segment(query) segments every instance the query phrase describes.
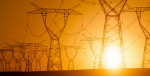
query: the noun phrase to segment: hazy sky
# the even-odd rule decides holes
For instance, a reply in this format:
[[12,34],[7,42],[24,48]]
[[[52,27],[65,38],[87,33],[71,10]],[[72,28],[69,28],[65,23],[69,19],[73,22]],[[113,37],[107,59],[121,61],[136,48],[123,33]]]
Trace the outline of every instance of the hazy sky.
[[[0,0],[0,10],[1,8],[0,17],[0,33],[1,37],[0,42],[0,48],[7,46],[4,42],[6,42],[10,44],[14,44],[16,43],[11,40],[13,39],[17,40],[19,42],[23,42],[24,36],[25,38],[24,42],[29,43],[33,42],[34,43],[38,43],[46,39],[47,41],[43,44],[49,46],[49,37],[48,33],[46,33],[40,37],[36,37],[31,34],[29,29],[28,28],[25,36],[25,32],[26,28],[28,22],[30,28],[33,33],[38,36],[39,35],[43,34],[46,30],[43,23],[42,16],[39,14],[28,14],[26,13],[31,11],[36,10],[30,3],[32,2],[43,8],[59,8],[60,5],[62,0]],[[80,0],[64,0],[64,1],[61,7],[62,8],[68,9],[76,5],[77,4],[81,4],[74,10],[84,14],[82,15],[84,16],[78,15],[73,16],[69,16],[68,22],[60,39],[60,43],[66,45],[75,45],[77,46],[83,43],[85,43],[81,46],[85,48],[86,49],[79,50],[75,60],[74,63],[75,69],[93,69],[94,57],[91,51],[88,41],[79,41],[85,37],[81,34],[84,34],[90,37],[96,36],[98,37],[102,37],[104,22],[105,16],[102,10],[100,5],[98,5],[98,0],[88,0],[86,1],[92,2],[92,1],[96,3],[95,5],[88,3],[81,2]],[[140,68],[141,66],[143,52],[144,48],[145,38],[139,25],[137,19],[134,21],[136,17],[136,13],[125,13],[121,14],[122,25],[124,46],[125,56],[127,68]],[[148,0],[128,0],[127,2],[130,6],[135,7],[142,7],[147,6],[150,1]],[[148,25],[147,29],[148,28],[150,28],[148,24],[150,19],[150,15],[149,14],[150,12],[145,12],[142,16],[142,22],[144,27]],[[55,20],[55,21],[60,20],[58,21],[57,25],[63,25],[63,19],[59,20],[59,19],[64,16],[62,15],[58,15],[58,16]],[[67,58],[65,57],[65,53],[64,51],[62,52],[64,61],[63,60],[63,64],[65,67],[68,63],[67,62]],[[79,31],[82,25],[83,23],[83,26],[88,26],[85,30],[77,34],[74,34],[75,33]],[[99,49],[101,45],[101,41],[96,41],[100,44],[96,43],[92,45],[95,46],[99,46],[98,49]],[[51,20],[53,19],[55,14],[51,14],[48,19],[52,22]],[[126,28],[126,27],[131,24],[131,25],[127,30]],[[69,34],[73,34],[74,35],[66,35],[65,33]],[[67,70],[67,67],[63,68]],[[83,17],[83,21],[82,23],[82,19]],[[97,48],[92,48],[95,49]]]

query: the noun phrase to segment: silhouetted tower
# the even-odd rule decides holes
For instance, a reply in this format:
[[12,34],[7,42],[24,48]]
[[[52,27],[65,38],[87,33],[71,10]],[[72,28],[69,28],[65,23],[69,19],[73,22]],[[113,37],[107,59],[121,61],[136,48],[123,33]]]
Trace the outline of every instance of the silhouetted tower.
[[21,54],[20,48],[16,47],[16,49],[13,49],[13,55],[15,62],[15,71],[19,72],[22,71],[21,66],[22,56],[22,52]]
[[[80,13],[73,10],[78,6],[79,6],[79,4],[69,9],[58,9],[46,8],[42,8],[32,3],[31,3],[37,10],[29,12],[27,13],[34,14],[41,14],[43,18],[44,24],[47,30],[51,40],[50,45],[49,55],[48,57],[47,70],[49,71],[58,70],[62,70],[62,66],[61,55],[60,44],[59,40],[62,33],[66,25],[69,15],[83,15]],[[61,29],[57,30],[59,29],[54,29],[54,31],[46,25],[46,18],[47,14],[51,14],[49,13],[57,13],[64,14],[64,25]]]
[[4,72],[4,58],[3,60],[4,56],[4,50],[6,49],[0,49],[0,72]]
[[115,49],[117,51],[121,54],[121,63],[117,66],[120,66],[117,68],[126,68],[126,63],[125,61],[124,48],[122,35],[121,24],[120,15],[122,10],[124,7],[127,0],[121,0],[117,3],[113,3],[113,4],[108,3],[109,0],[99,0],[101,6],[104,12],[105,16],[104,31],[103,29],[102,42],[100,56],[99,68],[102,69],[107,68],[105,67],[110,67],[107,64],[106,58],[108,50],[109,51],[115,51],[110,49]]
[[141,19],[141,13],[145,11],[150,11],[150,7],[133,7],[133,8],[128,5],[127,5],[129,9],[126,9],[122,11],[125,12],[136,12],[138,21],[141,28],[144,34],[145,38],[145,43],[143,55],[142,63],[141,68],[146,68],[150,68],[150,67],[148,67],[148,64],[150,66],[150,33],[146,28],[142,26]]
[[36,59],[36,66],[35,71],[41,71],[41,59],[43,56],[44,52],[48,51],[47,50],[47,48],[40,48],[37,50]]
[[[68,70],[74,70],[74,60],[77,54],[79,49],[85,49],[80,46],[82,45],[78,46],[63,46],[63,47],[65,51],[66,56],[69,62],[68,65]],[[71,52],[71,51],[75,51],[76,52]],[[76,50],[71,50],[74,49]],[[68,50],[69,48],[69,52]]]
[[27,72],[31,72],[32,70],[32,64],[36,56],[36,50],[39,48],[35,47],[36,48],[29,46],[28,47],[29,44],[26,45],[28,46],[24,45],[22,46],[25,47],[25,50],[22,50],[22,54],[26,64],[25,71]]
[[4,51],[4,55],[5,67],[5,72],[11,72],[12,71],[10,66],[12,58],[13,58],[12,50],[10,49],[5,49]]
[[100,51],[94,50],[92,44],[93,46],[92,42],[93,44],[93,41],[100,40],[103,38],[93,37],[89,37],[85,35],[82,35],[86,38],[80,41],[89,41],[90,47],[95,58],[94,60],[94,64],[93,69],[98,69],[99,63]]

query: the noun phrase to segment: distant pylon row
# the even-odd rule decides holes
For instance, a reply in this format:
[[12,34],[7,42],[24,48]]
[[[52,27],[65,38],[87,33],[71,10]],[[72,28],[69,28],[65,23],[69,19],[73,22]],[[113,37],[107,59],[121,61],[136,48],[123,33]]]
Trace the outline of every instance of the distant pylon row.
[[[0,72],[13,72],[11,71],[21,72],[23,71],[22,68],[23,67],[25,66],[25,72],[29,72],[33,71],[33,69],[32,64],[34,60],[36,62],[35,71],[41,71],[41,58],[42,58],[44,53],[46,53],[47,58],[43,58],[46,59],[48,59],[49,55],[47,53],[49,49],[47,46],[41,44],[45,41],[43,41],[39,43],[19,43],[19,42],[15,40],[13,40],[17,43],[13,45],[8,44],[8,46],[4,47],[6,49],[0,49]],[[82,45],[78,46],[70,46],[62,45],[61,49],[63,50],[64,49],[66,56],[68,59],[68,70],[74,70],[74,60],[77,54],[79,49],[85,49],[80,46]],[[70,57],[70,51],[68,50],[66,49],[70,49],[68,48],[74,49],[76,50],[72,50],[75,52],[75,55],[71,55]],[[15,67],[13,68],[10,67],[12,66],[10,65],[15,64]],[[22,65],[22,61],[26,62],[25,63],[25,65]],[[15,62],[16,63],[12,63],[13,58]],[[47,61],[47,66],[49,66],[48,62]],[[48,67],[47,70],[48,71],[49,71]],[[69,51],[69,55],[68,52],[68,51]],[[72,56],[74,57],[71,57]]]
[[[0,71],[5,72],[9,72],[13,70],[10,67],[11,64],[10,64],[13,58],[15,61],[15,70],[12,71],[18,71],[16,72],[22,71],[21,66],[22,68],[21,61],[24,60],[26,64],[25,71],[27,72],[32,71],[32,63],[34,60],[35,58],[36,60],[36,71],[40,71],[41,69],[40,61],[42,56],[43,56],[43,53],[47,51],[47,46],[43,45],[42,46],[42,42],[40,43],[20,43],[18,42],[14,40],[16,42],[17,42],[15,45],[9,45],[6,47],[4,47],[8,49],[0,49]],[[4,65],[5,62],[5,67]]]

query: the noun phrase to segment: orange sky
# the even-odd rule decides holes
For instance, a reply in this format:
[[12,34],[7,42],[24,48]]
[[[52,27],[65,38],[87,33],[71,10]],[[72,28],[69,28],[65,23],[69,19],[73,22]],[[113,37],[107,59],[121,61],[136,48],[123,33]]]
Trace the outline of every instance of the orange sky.
[[[70,8],[79,3],[80,3],[80,6],[79,6],[74,10],[84,14],[82,15],[84,16],[78,15],[73,16],[69,16],[67,24],[62,35],[60,39],[60,43],[65,45],[69,45],[73,46],[73,45],[77,46],[83,43],[82,47],[86,48],[84,49],[79,50],[74,62],[74,68],[77,69],[91,69],[93,68],[94,58],[88,41],[79,41],[85,37],[81,34],[84,34],[90,37],[96,36],[98,37],[102,37],[104,22],[105,17],[100,5],[96,4],[94,5],[82,2],[78,0],[64,0],[63,4],[61,8],[69,9]],[[0,48],[7,46],[4,42],[6,42],[10,44],[16,44],[11,40],[14,39],[20,42],[23,42],[27,22],[27,18],[28,19],[28,23],[30,28],[34,34],[39,35],[40,35],[46,31],[43,21],[42,16],[39,14],[28,14],[28,18],[27,17],[27,12],[31,11],[36,10],[30,3],[32,2],[38,5],[43,8],[59,8],[60,4],[62,0],[11,0],[0,0],[0,10],[1,8],[0,17],[0,33],[1,37],[0,42]],[[122,14],[121,15],[121,19],[123,23],[122,26],[123,33],[124,48],[126,63],[127,68],[140,68],[141,66],[143,52],[144,48],[145,38],[139,25],[137,19],[128,29],[124,29],[127,28],[124,26],[127,26],[131,24],[135,19],[137,14],[133,13],[124,13]],[[28,28],[27,31],[24,42],[28,43],[32,42],[34,43],[38,43],[46,39],[47,41],[43,44],[49,46],[49,37],[48,33],[46,33],[42,36],[40,37],[36,37],[31,34]],[[143,7],[148,5],[149,1],[150,0],[128,0],[127,2],[130,6],[135,7]],[[149,12],[145,12],[142,16],[142,22],[143,26],[147,26],[147,24],[149,29],[148,21],[143,21],[145,20],[149,20],[150,18]],[[68,69],[67,67],[68,61],[65,55],[65,51],[62,51],[63,67],[64,65],[63,69]],[[88,31],[83,31],[78,34],[74,34],[80,30],[80,29],[83,22],[83,26],[89,26],[85,29]],[[93,45],[101,47],[101,41],[97,41]],[[45,71],[44,66],[46,60],[44,60],[45,55],[44,53],[42,66]],[[62,19],[56,24],[62,26],[63,24],[63,19]],[[59,14],[57,18],[56,17],[56,21],[64,16]],[[49,14],[49,20],[53,18],[55,14],[51,14],[50,16]],[[88,1],[92,1],[98,3],[98,0],[86,0]],[[69,34],[73,34],[75,35],[67,35],[65,33]],[[137,42],[134,41],[138,38]],[[133,44],[131,47],[129,45]],[[83,21],[82,23],[82,19],[83,17]],[[140,35],[139,39],[138,37],[139,35]]]

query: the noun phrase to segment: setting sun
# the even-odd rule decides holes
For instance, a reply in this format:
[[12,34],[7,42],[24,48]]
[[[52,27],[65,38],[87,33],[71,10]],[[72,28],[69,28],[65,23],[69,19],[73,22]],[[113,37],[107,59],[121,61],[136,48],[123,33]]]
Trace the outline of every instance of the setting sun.
[[108,51],[106,55],[106,60],[108,67],[113,69],[118,68],[119,65],[121,61],[121,54],[116,50],[118,49],[111,49],[110,51],[109,49],[109,53]]

